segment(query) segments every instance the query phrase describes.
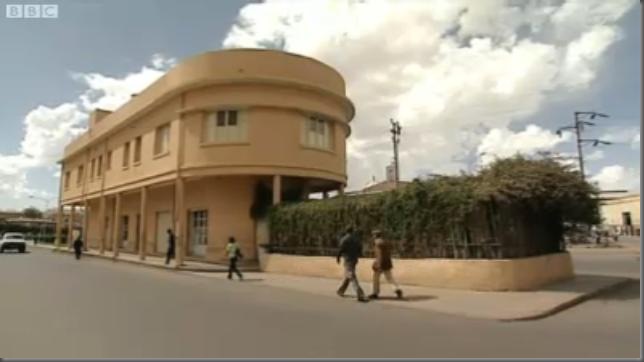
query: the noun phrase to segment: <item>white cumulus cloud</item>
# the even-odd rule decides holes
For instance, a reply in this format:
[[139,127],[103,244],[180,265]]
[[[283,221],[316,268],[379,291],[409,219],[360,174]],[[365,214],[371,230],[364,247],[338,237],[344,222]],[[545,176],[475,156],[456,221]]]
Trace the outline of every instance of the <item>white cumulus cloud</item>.
[[[636,3],[629,0],[591,0],[548,2],[491,0],[422,0],[388,1],[384,0],[344,1],[313,0],[302,1],[267,0],[261,3],[245,5],[240,11],[238,19],[223,42],[224,47],[278,48],[316,58],[338,69],[345,77],[349,97],[356,103],[357,112],[348,149],[349,188],[361,187],[374,176],[384,177],[384,167],[391,159],[391,145],[385,141],[390,117],[395,117],[403,126],[401,146],[401,176],[408,179],[426,173],[448,173],[467,168],[478,149],[491,147],[480,142],[496,129],[503,133],[512,123],[524,121],[543,107],[552,94],[565,95],[584,90],[594,79],[606,49],[621,37],[616,21]],[[517,145],[506,148],[514,151]]]
[[606,190],[623,190],[634,191],[639,190],[640,182],[640,173],[638,169],[625,167],[620,165],[612,165],[603,168],[596,174],[592,176],[590,180],[598,183],[601,189]]
[[140,71],[127,74],[122,77],[113,77],[97,73],[72,73],[72,78],[85,84],[88,88],[80,97],[52,107],[41,105],[28,112],[23,121],[25,132],[19,148],[14,154],[0,154],[0,194],[16,198],[32,195],[50,198],[55,196],[45,191],[29,187],[28,172],[39,167],[53,172],[54,177],[61,177],[56,163],[62,156],[65,145],[86,130],[88,114],[96,108],[114,110],[129,100],[132,94],[139,92],[163,75],[168,68],[175,64],[175,59],[156,54],[150,60],[151,66],[143,66]]
[[160,54],[154,54],[151,59],[150,66],[143,66],[139,71],[127,74],[122,77],[114,77],[105,75],[98,73],[72,73],[73,79],[81,82],[89,88],[80,96],[80,101],[84,109],[90,111],[98,108],[112,111],[124,104],[134,95],[139,93],[152,83],[162,76],[166,71],[176,63],[176,60],[172,58],[167,58]]
[[510,130],[497,128],[490,130],[486,136],[484,136],[477,150],[481,158],[481,163],[486,164],[497,158],[511,157],[517,154],[528,155],[534,155],[540,151],[549,151],[559,144],[567,141],[571,138],[569,134],[565,134],[561,137],[550,131],[535,125],[528,125],[524,131],[514,133]]
[[637,149],[641,148],[640,147],[640,133],[638,133],[634,135],[631,141],[631,144],[632,148]]
[[590,153],[584,157],[585,160],[592,161],[600,160],[604,158],[605,154],[603,150],[597,149],[595,150],[594,150]]

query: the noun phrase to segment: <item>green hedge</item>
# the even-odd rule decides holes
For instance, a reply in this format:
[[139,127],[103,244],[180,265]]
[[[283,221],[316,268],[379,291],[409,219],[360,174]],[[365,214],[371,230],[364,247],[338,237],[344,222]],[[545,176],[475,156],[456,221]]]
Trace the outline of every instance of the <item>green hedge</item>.
[[369,242],[371,229],[381,229],[386,237],[394,241],[399,256],[411,258],[432,257],[463,258],[482,258],[521,257],[561,251],[565,222],[594,224],[599,220],[595,189],[580,178],[578,173],[552,160],[530,160],[520,157],[497,161],[477,174],[435,178],[427,181],[416,181],[397,190],[376,194],[283,204],[270,210],[270,251],[294,254],[315,255],[329,255],[335,252],[339,235],[350,224],[363,240],[367,255],[371,251]]

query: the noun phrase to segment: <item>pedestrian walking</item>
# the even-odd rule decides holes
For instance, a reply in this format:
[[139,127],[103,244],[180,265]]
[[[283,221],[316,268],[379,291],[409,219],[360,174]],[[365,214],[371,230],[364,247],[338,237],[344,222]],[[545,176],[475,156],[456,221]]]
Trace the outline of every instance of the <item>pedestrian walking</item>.
[[402,298],[403,294],[399,286],[393,277],[392,271],[393,267],[391,256],[392,245],[389,241],[384,239],[380,230],[374,230],[372,233],[374,240],[374,253],[375,258],[372,266],[373,272],[373,285],[372,294],[368,297],[371,299],[376,299],[379,297],[380,289],[380,278],[383,273],[388,282],[393,286],[395,295],[400,299]]
[[75,254],[75,258],[78,260],[80,260],[82,252],[83,244],[83,243],[80,232],[77,237],[73,243],[73,246]]
[[342,297],[351,283],[357,296],[358,301],[365,302],[367,300],[362,289],[359,284],[356,273],[356,267],[359,259],[362,255],[362,246],[360,241],[354,233],[352,227],[347,227],[343,236],[341,237],[339,250],[336,259],[338,264],[340,263],[340,259],[343,258],[344,274],[344,278],[342,283],[337,291],[337,294]]
[[168,239],[168,247],[166,255],[166,259],[165,264],[167,265],[169,264],[171,259],[175,258],[175,249],[176,239],[175,235],[171,229],[167,229]]
[[237,269],[237,261],[243,257],[241,250],[234,237],[229,237],[229,241],[226,247],[226,252],[229,260],[228,279],[232,281],[232,276],[234,272],[238,276],[239,280],[243,280],[243,276],[241,272]]

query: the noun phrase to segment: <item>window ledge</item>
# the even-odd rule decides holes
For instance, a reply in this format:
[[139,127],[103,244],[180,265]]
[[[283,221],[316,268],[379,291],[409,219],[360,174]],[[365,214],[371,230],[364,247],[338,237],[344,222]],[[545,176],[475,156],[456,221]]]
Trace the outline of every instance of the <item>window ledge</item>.
[[134,162],[133,165],[135,167],[139,166],[141,165],[141,161],[136,161],[138,162]]
[[169,155],[171,153],[168,151],[164,151],[166,152],[162,152],[154,155],[153,158],[154,159],[156,159],[164,157]]
[[124,171],[129,169],[129,165],[128,166],[124,166],[123,165],[122,170],[124,170]]
[[217,147],[236,146],[246,146],[250,145],[250,142],[246,141],[241,141],[237,142],[202,142],[199,147]]
[[317,151],[328,153],[334,155],[337,153],[331,149],[321,148],[312,146],[302,145],[301,144],[301,148],[308,150]]

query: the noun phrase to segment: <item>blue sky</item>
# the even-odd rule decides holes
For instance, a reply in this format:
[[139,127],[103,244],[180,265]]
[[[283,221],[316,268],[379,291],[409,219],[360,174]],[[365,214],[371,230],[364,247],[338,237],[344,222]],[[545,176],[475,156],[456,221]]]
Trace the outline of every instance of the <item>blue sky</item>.
[[278,44],[286,50],[315,57],[339,69],[346,77],[349,95],[355,101],[358,113],[349,145],[350,188],[360,187],[373,178],[382,179],[391,154],[386,131],[389,117],[395,117],[403,123],[402,176],[408,178],[435,172],[449,173],[473,169],[489,161],[490,155],[501,157],[520,152],[552,151],[567,154],[574,151],[573,139],[554,135],[557,127],[571,124],[574,110],[595,110],[612,115],[585,135],[615,141],[613,146],[588,150],[587,173],[604,188],[639,189],[639,151],[641,22],[639,1],[532,1],[516,7],[517,2],[413,0],[395,2],[307,1],[199,1],[132,1],[59,1],[59,19],[0,19],[0,125],[0,210],[44,204],[28,198],[32,194],[50,199],[53,206],[57,195],[58,183],[56,163],[64,144],[83,129],[86,115],[94,105],[117,107],[128,99],[125,93],[143,88],[184,57],[225,47],[261,47]]

